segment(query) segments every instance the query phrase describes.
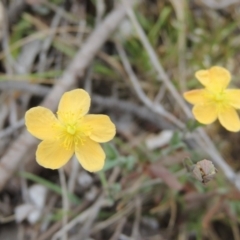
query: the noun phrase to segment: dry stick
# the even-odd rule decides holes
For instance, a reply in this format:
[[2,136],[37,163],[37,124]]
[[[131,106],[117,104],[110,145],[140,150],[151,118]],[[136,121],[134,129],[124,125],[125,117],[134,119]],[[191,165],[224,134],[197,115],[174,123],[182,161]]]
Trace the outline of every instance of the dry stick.
[[201,0],[201,2],[210,8],[215,9],[224,9],[231,6],[231,5],[235,4],[239,4],[240,2],[239,0],[227,0],[229,1],[224,0],[220,1],[214,0]]
[[104,229],[118,221],[124,217],[126,217],[130,215],[134,210],[134,204],[133,202],[129,202],[127,206],[124,208],[120,210],[122,211],[117,212],[109,218],[108,219],[98,223],[93,227],[92,232],[92,233],[96,233]]
[[[94,222],[97,217],[99,212],[101,209],[101,205],[98,205],[93,211],[92,209],[91,216],[90,214],[87,220],[86,220],[81,229],[78,233],[79,237],[80,235],[82,239],[87,239],[91,233],[92,226]],[[121,171],[122,170],[118,167],[115,167],[112,172],[107,182],[111,185],[112,184],[115,182]],[[106,190],[103,194],[103,195],[107,195],[107,191]]]
[[[62,225],[60,221],[59,221],[55,223],[49,228],[40,235],[36,240],[49,240],[54,233],[58,231],[61,227],[61,225]],[[71,211],[70,216],[71,219],[73,219],[73,215],[77,214],[75,213],[79,213],[81,212],[86,208],[87,208],[90,203],[86,201],[82,203],[80,204],[82,205],[80,205]]]
[[0,81],[0,90],[4,90],[11,91],[17,90],[32,94],[32,95],[45,97],[50,91],[51,89],[48,87],[36,84],[28,83],[30,82],[25,81],[5,80],[7,81]]
[[98,205],[93,209],[91,209],[91,213],[87,219],[86,220],[81,229],[78,233],[79,237],[80,235],[82,239],[88,239],[91,232],[92,226],[94,222],[98,216],[99,215],[99,211],[101,210],[102,205]]
[[[58,12],[62,15],[60,16],[69,22],[69,23],[73,23],[78,24],[79,20],[80,19],[75,16],[72,16],[74,15],[68,13],[67,10],[63,9],[47,0],[43,0],[43,4],[51,10],[55,12]],[[61,9],[60,11],[58,10]]]
[[[66,180],[63,168],[60,168],[59,170],[59,174],[61,186],[62,196],[63,216],[62,221],[62,229],[66,225],[68,221],[69,203],[67,193],[67,187]],[[68,239],[67,235],[67,231],[66,231],[62,233],[62,240],[66,240]]]
[[184,124],[180,121],[173,115],[168,112],[159,104],[154,104],[146,95],[143,91],[139,83],[139,81],[133,70],[125,52],[122,46],[119,42],[116,42],[116,46],[122,62],[132,84],[138,96],[143,103],[149,108],[153,111],[160,115],[161,115],[180,128],[184,128]]
[[23,13],[27,6],[27,4],[25,0],[15,0],[17,1],[12,1],[9,7],[8,15],[9,21],[10,24],[8,25],[11,25],[17,22],[17,21],[20,17],[22,13]]
[[10,135],[14,133],[15,131],[24,126],[24,119],[20,119],[20,120],[6,128],[1,131],[0,132],[0,139],[1,139]]
[[166,87],[167,86],[163,85],[159,88],[159,90],[155,97],[153,101],[154,104],[158,104],[156,103],[161,102],[165,95],[166,91]]
[[39,57],[38,72],[44,72],[47,60],[47,55],[48,51],[50,48],[53,40],[56,34],[56,29],[60,23],[61,17],[61,13],[60,15],[61,10],[61,8],[55,15],[52,21],[50,29],[54,30],[53,31],[43,42],[42,46],[42,50]]
[[0,0],[0,40],[2,40],[4,33],[5,16],[5,9],[3,4]]
[[174,198],[173,197],[170,201],[169,206],[170,204],[170,219],[168,225],[168,229],[173,229],[176,219],[177,215],[177,208],[176,203]]
[[138,240],[142,239],[139,231],[139,227],[141,219],[142,209],[142,204],[141,200],[139,196],[137,196],[135,200],[135,206],[136,210],[135,214],[135,218],[132,229],[132,233],[131,235],[132,239],[140,239]]
[[159,77],[166,86],[176,100],[189,118],[192,117],[191,111],[189,109],[185,103],[183,99],[179,94],[178,92],[172,84],[171,81],[160,63],[158,58],[146,35],[143,30],[136,17],[131,7],[126,0],[122,0],[122,1],[127,9],[127,13],[134,26],[145,49],[153,66],[157,72],[159,76]]
[[180,88],[181,92],[183,92],[187,90],[186,85],[186,57],[185,59],[186,52],[185,54],[186,46],[186,12],[185,14],[186,8],[186,0],[170,0],[173,6],[176,13],[178,24],[177,26],[178,30],[178,72]]
[[[41,39],[45,37],[46,37],[54,32],[59,33],[67,33],[71,31],[72,32],[79,32],[79,28],[70,26],[66,27],[63,26],[55,29],[53,29],[47,28],[39,31],[21,39],[22,40],[19,40],[10,46],[10,50],[11,52],[33,41]],[[1,52],[0,53],[0,60],[4,59],[5,58],[5,54]],[[89,31],[87,28],[86,33],[90,32]]]
[[110,240],[118,240],[123,228],[125,224],[127,219],[125,218],[127,217],[123,217],[119,222],[117,226],[113,235],[111,236]]
[[74,227],[76,225],[82,223],[90,216],[92,212],[95,212],[95,209],[100,207],[98,206],[100,206],[104,205],[104,201],[103,194],[100,195],[100,196],[92,206],[84,211],[79,215],[67,224],[60,230],[53,235],[52,240],[56,240],[61,237],[64,232],[68,231]]
[[[184,112],[188,118],[193,118],[190,110],[184,101],[182,97],[175,88],[159,61],[158,57],[150,44],[148,39],[137,19],[131,7],[126,0],[122,0],[127,10],[127,13],[134,25],[142,43],[146,50],[149,56],[150,61],[161,79]],[[203,129],[197,129],[197,133],[193,134],[197,142],[209,155],[217,165],[221,168],[228,180],[235,184],[235,185],[240,191],[240,177],[235,174],[231,167],[227,164],[218,151],[209,137]]]
[[83,34],[87,26],[85,25],[87,25],[86,22],[86,17],[85,15],[87,14],[83,13],[81,14],[82,16],[78,24],[78,31],[77,36],[76,36],[80,44],[81,44],[83,40],[84,34]]
[[[84,211],[75,218],[70,221],[70,222],[57,232],[56,232],[52,238],[52,240],[56,240],[57,239],[61,236],[63,232],[68,231],[78,224],[82,223],[88,219],[94,212],[98,211],[99,208],[105,205],[104,193],[101,193],[100,195],[93,205]],[[120,168],[116,167],[115,167],[110,176],[108,180],[108,182],[110,185],[114,183],[119,175],[120,173]]]
[[124,234],[120,234],[119,239],[120,240],[133,240],[133,239]]
[[[120,6],[112,11],[92,33],[89,37],[86,42],[82,47],[82,49],[78,52],[70,65],[66,70],[61,78],[52,89],[50,93],[47,95],[42,104],[42,106],[46,107],[52,110],[56,109],[60,98],[64,92],[74,87],[76,83],[78,77],[83,77],[84,72],[91,62],[96,54],[111,34],[117,27],[121,21],[124,17],[126,12],[124,6]],[[30,148],[35,148],[38,141],[33,137],[25,130],[24,130],[20,136],[13,142],[2,158],[0,164],[0,192],[7,182],[15,172]],[[134,4],[134,1],[129,1],[130,3]]]
[[232,222],[231,226],[234,238],[234,240],[240,240],[240,234],[238,226],[238,220],[233,219]]
[[93,95],[92,99],[93,103],[94,103],[107,109],[115,109],[118,111],[126,112],[133,115],[137,116],[137,117],[154,124],[156,126],[160,129],[176,129],[176,127],[164,118],[150,110],[146,107],[140,106],[137,104],[133,103],[129,101],[121,100],[116,98],[110,97],[108,98],[97,95]]
[[106,8],[104,0],[97,0],[96,2],[97,12],[96,21],[96,25],[100,24],[100,23],[102,20],[102,18],[105,12]]
[[[0,113],[1,111],[0,118],[0,129],[2,129],[3,128],[5,123],[5,119],[6,119],[8,115],[10,110],[9,111],[8,103],[5,101],[5,97],[6,93],[4,93],[0,95]],[[1,136],[1,131],[0,134]]]
[[[120,111],[127,112],[136,116],[142,119],[150,122],[154,124],[161,129],[174,129],[174,126],[170,122],[166,120],[161,116],[156,114],[147,108],[131,102],[111,97],[103,97],[99,95],[94,94],[92,97],[92,102],[99,106],[109,109],[117,109]],[[45,86],[34,84],[28,82],[22,81],[19,84],[19,81],[0,81],[0,90],[19,90],[24,92],[34,94],[32,95],[43,97],[49,93],[51,89]],[[0,136],[6,136],[10,134],[15,130],[10,127],[0,131]],[[22,126],[16,126],[17,128]]]
[[9,23],[6,12],[6,8],[3,8],[2,15],[3,13],[3,20],[2,18],[4,25],[3,23],[2,29],[3,27],[3,36],[2,45],[3,51],[6,57],[6,62],[5,67],[8,75],[12,75],[14,71],[14,69],[15,61],[14,61],[12,56],[10,52],[9,41]]

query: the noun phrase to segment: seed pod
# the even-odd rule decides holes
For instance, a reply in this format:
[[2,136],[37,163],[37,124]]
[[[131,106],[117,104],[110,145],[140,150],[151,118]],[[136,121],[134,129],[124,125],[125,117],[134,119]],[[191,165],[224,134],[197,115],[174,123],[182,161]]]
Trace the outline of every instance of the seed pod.
[[212,180],[217,172],[217,169],[216,169],[211,161],[205,159],[200,161],[195,164],[188,158],[186,159],[184,159],[184,166],[186,167],[187,171],[192,173],[193,177],[204,184]]
[[192,173],[195,178],[205,184],[213,179],[215,175],[217,172],[217,170],[211,161],[205,159],[198,162],[197,163],[194,168]]

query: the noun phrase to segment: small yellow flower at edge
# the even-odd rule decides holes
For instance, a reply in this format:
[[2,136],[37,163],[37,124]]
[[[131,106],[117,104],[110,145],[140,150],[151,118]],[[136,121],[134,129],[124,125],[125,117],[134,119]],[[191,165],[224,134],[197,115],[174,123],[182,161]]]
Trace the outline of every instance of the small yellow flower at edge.
[[200,123],[207,124],[211,124],[218,118],[220,122],[227,130],[231,131],[236,132],[240,130],[240,121],[236,109],[240,109],[240,89],[226,89],[231,79],[229,71],[221,67],[215,66],[207,70],[201,70],[196,72],[195,76],[205,88],[201,89],[192,90],[184,93],[184,98],[190,103],[194,105],[192,112],[194,116]]
[[57,117],[48,109],[43,107],[34,107],[27,111],[25,117],[25,123],[28,131],[34,136],[42,140],[43,140],[39,145],[36,152],[36,159],[39,164],[45,168],[56,169],[60,168],[67,163],[74,153],[84,169],[91,172],[95,172],[100,170],[103,168],[105,159],[105,154],[99,143],[110,141],[115,135],[116,131],[115,126],[111,121],[109,117],[105,115],[101,115],[87,114],[90,106],[90,97],[88,93],[82,89],[76,89],[71,91],[64,93],[60,101],[58,108]]

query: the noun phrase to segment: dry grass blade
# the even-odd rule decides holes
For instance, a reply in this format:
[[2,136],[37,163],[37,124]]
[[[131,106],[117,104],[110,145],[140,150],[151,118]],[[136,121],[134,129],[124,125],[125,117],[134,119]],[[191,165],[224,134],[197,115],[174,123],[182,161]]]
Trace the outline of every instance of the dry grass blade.
[[4,22],[5,22],[4,16],[5,12],[4,14],[4,8],[2,2],[0,2],[0,39],[2,39],[3,35]]
[[126,222],[126,217],[125,217],[121,219],[117,225],[117,226],[114,233],[110,239],[111,240],[118,240],[122,231],[123,228]]
[[124,50],[122,46],[118,41],[116,44],[116,45],[121,59],[123,63],[124,67],[135,90],[138,96],[143,103],[154,112],[155,112],[160,115],[161,115],[171,122],[173,123],[180,128],[184,128],[184,124],[180,121],[173,115],[165,110],[160,104],[154,104],[146,95],[141,88],[139,81],[137,77],[133,71],[130,63]]
[[143,238],[140,235],[140,228],[139,224],[140,225],[142,210],[142,203],[140,197],[136,197],[135,204],[136,211],[135,214],[135,218],[132,231],[132,235],[130,236],[134,239],[138,239],[140,240]]
[[132,202],[130,202],[125,208],[120,211],[116,213],[112,216],[106,220],[102,222],[97,223],[93,228],[92,231],[94,233],[96,233],[104,229],[118,221],[124,217],[128,216],[133,212],[134,208],[134,203]]
[[185,60],[186,54],[186,28],[187,30],[186,21],[186,5],[187,5],[185,0],[170,0],[175,10],[177,17],[179,25],[178,28],[178,65],[179,83],[181,92],[183,92],[187,90],[186,85],[186,58]]
[[155,162],[157,163],[152,163],[149,167],[150,174],[155,178],[159,178],[163,180],[163,182],[167,185],[172,189],[174,189],[178,191],[180,191],[183,189],[183,185],[179,182],[175,175],[170,172],[169,171],[168,169],[163,166],[161,162]]
[[240,2],[239,0],[227,0],[229,1],[222,0],[218,1],[216,0],[201,0],[202,3],[211,8],[216,9],[223,9],[235,4],[239,4]]
[[95,212],[96,207],[97,209],[104,204],[104,199],[102,194],[91,207],[82,212],[79,216],[75,218],[63,227],[60,231],[56,232],[52,238],[52,240],[56,240],[60,238],[64,232],[66,232],[73,228],[76,224],[82,223],[87,220],[90,215],[91,217],[92,212]]

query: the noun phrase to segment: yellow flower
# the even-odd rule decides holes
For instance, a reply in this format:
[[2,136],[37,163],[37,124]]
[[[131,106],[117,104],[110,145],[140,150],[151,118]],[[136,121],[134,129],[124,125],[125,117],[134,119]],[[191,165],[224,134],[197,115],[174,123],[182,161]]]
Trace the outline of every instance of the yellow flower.
[[107,142],[115,136],[116,131],[115,126],[111,121],[109,117],[105,115],[96,115],[92,114],[86,115],[89,110],[90,104],[90,97],[88,93],[82,89],[77,89],[65,93],[61,99],[58,107],[57,118],[49,109],[42,107],[34,107],[27,111],[25,117],[25,123],[28,130],[32,135],[42,140],[37,149],[36,156],[37,161],[42,167],[53,169],[57,169],[66,164],[75,152],[77,158],[83,167],[85,169],[91,172],[100,171],[104,166],[105,154],[99,143]]
[[192,90],[184,93],[184,98],[189,102],[194,105],[192,112],[195,118],[201,123],[205,124],[209,124],[213,122],[218,118],[220,122],[227,130],[231,131],[236,132],[240,130],[240,121],[236,109],[240,109],[240,90],[236,89],[226,89],[229,83],[231,78],[229,71],[221,67],[215,66],[207,70],[201,70],[196,72],[195,76],[205,88],[201,89]]

